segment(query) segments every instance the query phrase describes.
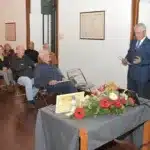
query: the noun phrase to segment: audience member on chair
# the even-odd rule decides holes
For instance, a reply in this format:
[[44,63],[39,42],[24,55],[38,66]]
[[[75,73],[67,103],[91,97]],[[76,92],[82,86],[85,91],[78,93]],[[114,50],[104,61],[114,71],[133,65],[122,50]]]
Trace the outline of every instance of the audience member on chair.
[[50,58],[47,51],[41,51],[39,54],[39,58],[41,61],[41,63],[36,66],[35,71],[35,86],[38,88],[45,87],[47,89],[48,93],[55,93],[59,94],[62,93],[64,94],[77,92],[77,90],[72,84],[70,81],[63,81],[64,76],[61,73],[57,68],[50,64],[49,65],[50,59]]
[[35,63],[39,62],[38,61],[38,55],[39,53],[35,50],[34,49],[34,42],[31,41],[29,44],[28,48],[25,52],[26,55]]
[[11,44],[6,43],[4,46],[4,56],[11,57],[13,55],[14,55],[15,52],[14,51],[10,45]]
[[50,60],[50,64],[52,64],[56,66],[57,68],[58,64],[58,61],[55,53],[51,51],[50,46],[49,48],[49,44],[45,43],[43,46],[43,50],[45,51],[45,50],[49,51]]
[[13,77],[11,69],[10,70],[9,66],[10,68],[8,58],[3,55],[4,51],[3,46],[0,46],[0,76],[3,76],[5,82],[9,90],[11,84],[15,83],[13,81]]
[[27,100],[28,100],[29,104],[33,104],[35,103],[35,99],[34,98],[36,95],[38,91],[38,89],[33,86],[34,82],[33,75],[34,64],[32,60],[30,60],[30,58],[24,54],[25,52],[25,50],[23,46],[17,46],[16,51],[16,56],[13,57],[11,66],[14,76],[14,77],[18,84],[24,86],[25,88]]

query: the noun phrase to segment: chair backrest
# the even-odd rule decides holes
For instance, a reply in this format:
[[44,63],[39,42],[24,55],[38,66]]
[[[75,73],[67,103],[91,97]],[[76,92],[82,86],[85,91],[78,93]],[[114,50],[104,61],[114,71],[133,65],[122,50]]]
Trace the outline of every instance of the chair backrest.
[[82,69],[77,68],[76,69],[72,69],[67,71],[67,75],[68,79],[72,81],[75,85],[83,85],[87,84],[87,81],[82,71],[80,70]]

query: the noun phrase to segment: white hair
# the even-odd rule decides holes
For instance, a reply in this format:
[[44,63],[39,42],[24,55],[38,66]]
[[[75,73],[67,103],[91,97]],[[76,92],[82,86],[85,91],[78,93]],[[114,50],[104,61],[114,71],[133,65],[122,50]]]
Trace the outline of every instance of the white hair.
[[141,31],[146,31],[146,25],[143,23],[139,23],[135,25],[134,30],[137,28],[140,28]]

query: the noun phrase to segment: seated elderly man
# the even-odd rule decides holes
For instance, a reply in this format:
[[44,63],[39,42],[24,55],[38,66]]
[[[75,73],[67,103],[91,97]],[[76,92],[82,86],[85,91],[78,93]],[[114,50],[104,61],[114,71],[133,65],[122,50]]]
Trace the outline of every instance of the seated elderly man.
[[77,90],[72,84],[70,81],[63,81],[64,76],[61,73],[57,68],[50,64],[49,65],[50,59],[50,58],[47,51],[43,51],[39,53],[39,58],[41,63],[36,66],[35,71],[34,82],[35,80],[35,86],[38,88],[45,87],[49,93],[62,93],[64,94],[77,92]]
[[49,51],[50,61],[50,63],[56,66],[58,66],[58,61],[55,53],[51,51],[50,46],[49,48],[49,44],[45,43],[43,46],[43,50],[45,50]]
[[48,43],[44,43],[43,46],[43,50],[49,50],[50,48],[49,49],[49,44]]
[[23,86],[25,87],[26,95],[27,99],[29,104],[33,104],[35,103],[34,98],[36,95],[38,91],[38,89],[34,87],[33,86],[34,81],[33,78],[33,74],[34,64],[29,57],[24,54],[25,52],[25,50],[23,46],[17,46],[16,49],[16,57],[15,55],[12,59],[11,68],[13,72],[14,78],[17,82],[18,84]]

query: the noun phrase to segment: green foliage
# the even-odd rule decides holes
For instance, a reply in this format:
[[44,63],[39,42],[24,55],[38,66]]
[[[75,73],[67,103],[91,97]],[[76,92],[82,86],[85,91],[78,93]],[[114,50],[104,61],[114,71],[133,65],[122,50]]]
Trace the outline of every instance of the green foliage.
[[118,115],[123,113],[124,111],[124,107],[122,108],[117,108],[113,106],[110,107],[112,108],[106,108],[108,109],[104,108],[106,109],[100,107],[98,98],[96,97],[90,97],[89,99],[88,106],[84,107],[85,112],[86,116],[94,116],[103,115],[112,114],[116,114]]

